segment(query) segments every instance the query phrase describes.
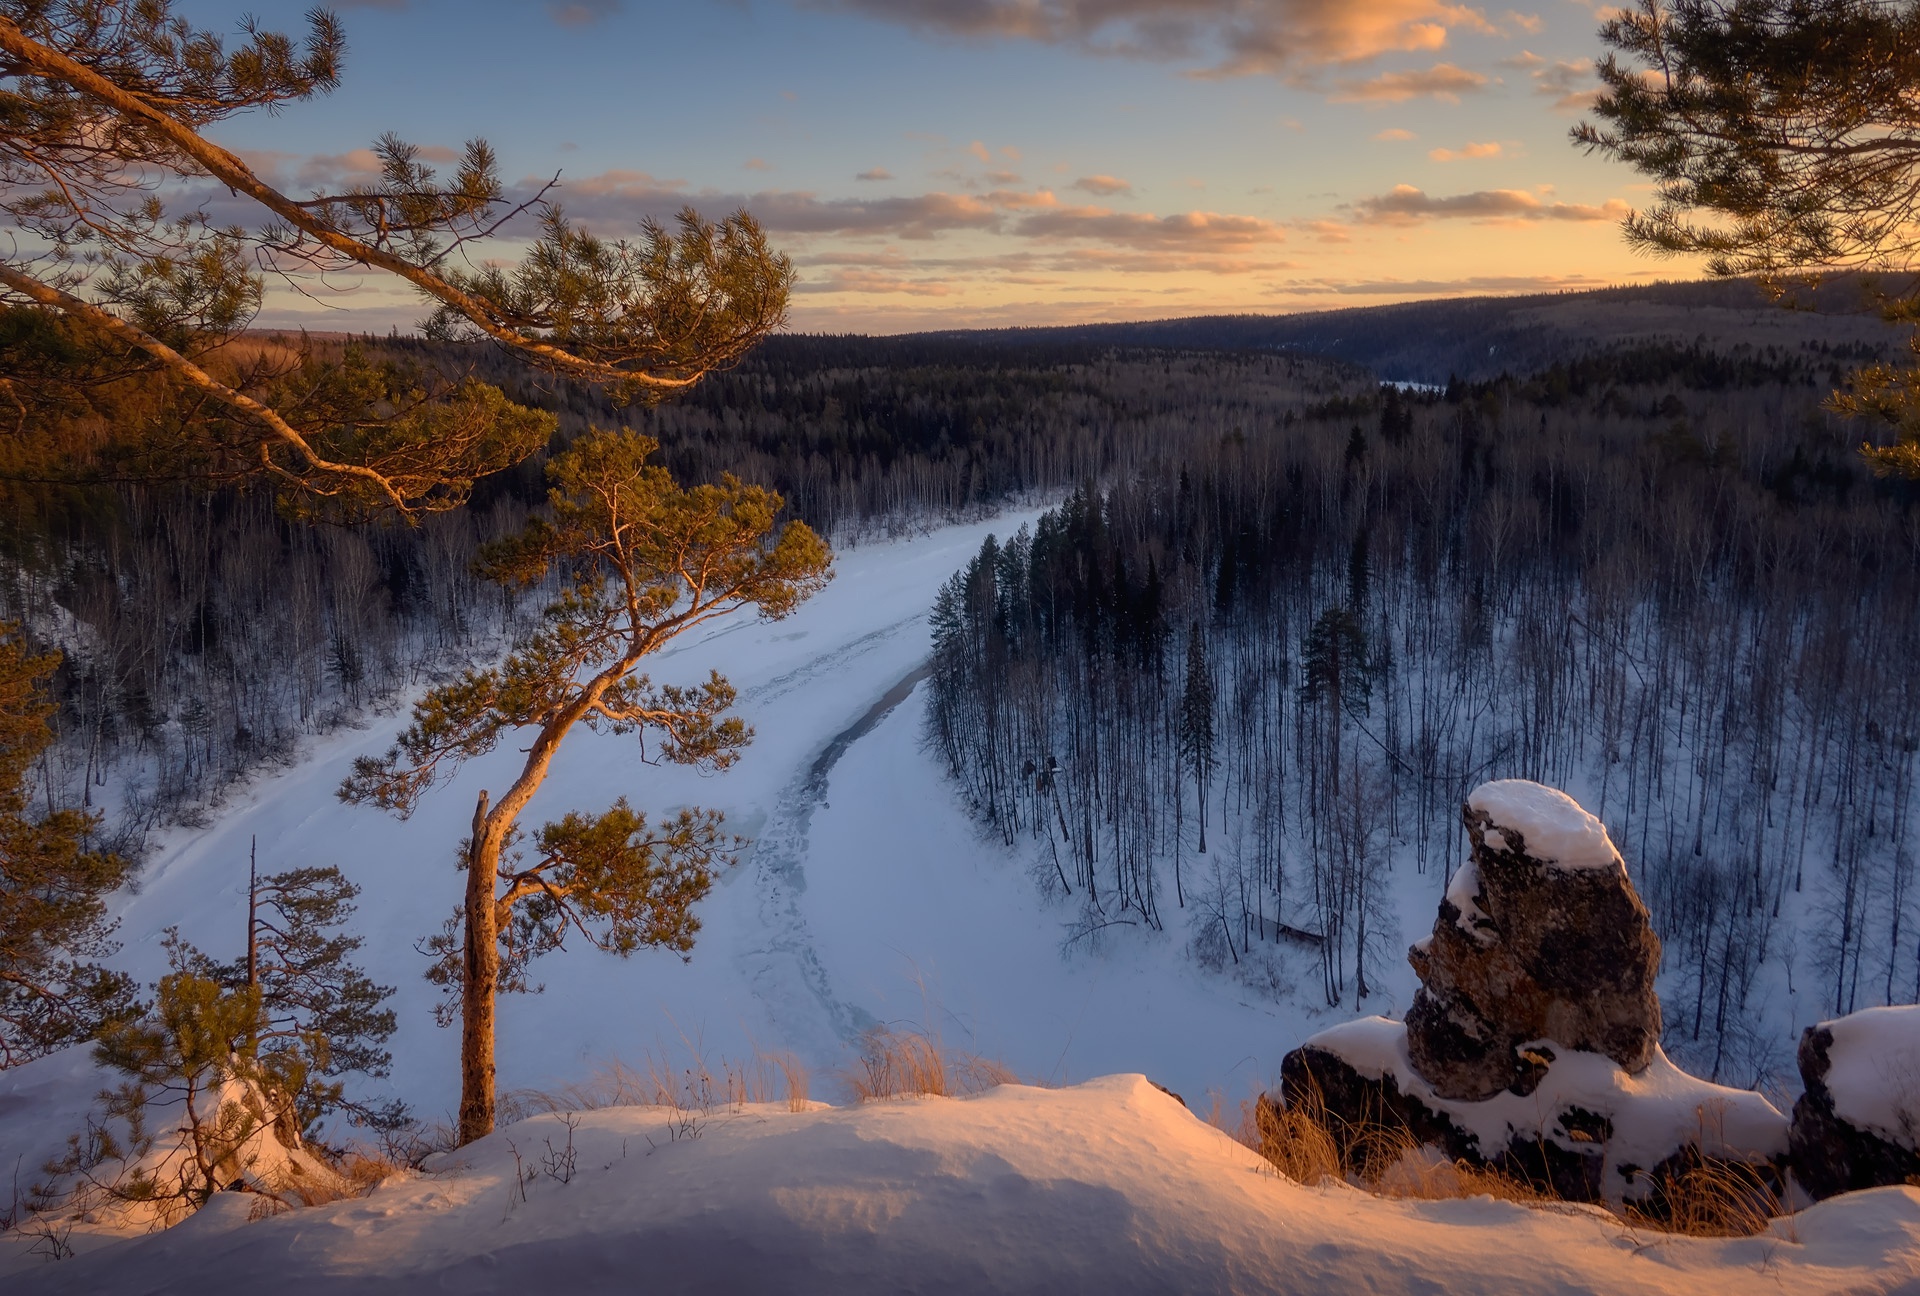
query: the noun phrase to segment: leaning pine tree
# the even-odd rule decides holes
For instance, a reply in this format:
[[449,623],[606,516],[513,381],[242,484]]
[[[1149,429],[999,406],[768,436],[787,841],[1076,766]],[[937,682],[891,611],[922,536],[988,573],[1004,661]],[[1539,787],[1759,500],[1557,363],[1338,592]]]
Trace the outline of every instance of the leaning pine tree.
[[731,764],[752,735],[741,719],[725,716],[735,692],[717,672],[697,688],[655,684],[635,671],[642,660],[694,626],[751,605],[767,618],[783,617],[830,579],[831,553],[803,522],[774,526],[784,503],[777,494],[735,480],[682,489],[663,468],[646,465],[658,444],[648,437],[595,431],[552,462],[549,516],[482,554],[483,569],[502,583],[533,584],[560,570],[563,590],[502,664],[434,690],[415,706],[412,724],[385,758],[361,758],[339,795],[406,816],[433,785],[518,731],[532,730],[519,775],[496,802],[482,789],[461,863],[468,878],[462,908],[430,946],[443,956],[429,976],[460,996],[462,1084],[458,1134],[463,1144],[492,1132],[494,1117],[495,999],[500,992],[527,989],[526,964],[576,931],[599,948],[625,955],[644,945],[689,951],[698,925],[690,910],[733,854],[718,812],[689,809],[652,826],[622,799],[598,816],[571,813],[540,828],[528,850],[517,850],[519,817],[543,782],[561,742],[577,724],[616,734],[658,735],[658,745],[641,757],[719,770]]

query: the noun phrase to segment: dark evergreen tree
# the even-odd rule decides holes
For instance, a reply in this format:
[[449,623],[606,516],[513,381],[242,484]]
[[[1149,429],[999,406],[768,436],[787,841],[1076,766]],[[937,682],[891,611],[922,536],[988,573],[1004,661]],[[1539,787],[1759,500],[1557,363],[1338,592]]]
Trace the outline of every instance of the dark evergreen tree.
[[[1181,754],[1194,779],[1198,825],[1198,851],[1206,854],[1207,795],[1209,783],[1216,763],[1215,684],[1200,623],[1190,623],[1185,665],[1185,682],[1182,694],[1178,732]],[[1178,898],[1184,908],[1183,890]]]
[[115,924],[106,916],[105,898],[129,877],[130,863],[113,853],[90,848],[88,840],[98,817],[52,805],[51,788],[36,811],[34,769],[55,738],[47,723],[55,708],[45,695],[45,682],[58,666],[58,655],[31,653],[15,627],[0,625],[0,1068],[10,1067],[94,1035],[104,1025],[133,1011],[132,980],[97,962],[117,948],[111,939]]

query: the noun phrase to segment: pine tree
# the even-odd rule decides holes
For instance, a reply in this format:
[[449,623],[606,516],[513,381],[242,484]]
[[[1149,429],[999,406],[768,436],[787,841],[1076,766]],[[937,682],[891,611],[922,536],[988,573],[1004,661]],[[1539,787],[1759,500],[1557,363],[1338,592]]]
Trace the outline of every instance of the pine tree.
[[140,1017],[110,1023],[102,1032],[94,1054],[99,1064],[127,1078],[103,1095],[99,1114],[90,1117],[85,1133],[70,1138],[67,1155],[46,1167],[58,1179],[77,1178],[77,1204],[84,1208],[100,1197],[120,1203],[140,1203],[154,1211],[164,1226],[195,1210],[220,1190],[254,1191],[278,1198],[289,1185],[285,1171],[337,1188],[337,1179],[321,1163],[288,1156],[288,1149],[303,1150],[297,1097],[308,1089],[315,1059],[324,1057],[325,1039],[315,1033],[262,1035],[263,997],[259,986],[232,986],[185,965],[198,955],[169,932],[173,971],[158,981],[154,1002]]
[[58,664],[57,654],[31,654],[14,626],[0,626],[0,1068],[9,1067],[93,1036],[103,1025],[132,1011],[133,982],[96,961],[112,953],[114,924],[106,915],[104,899],[130,875],[130,863],[113,853],[87,847],[98,817],[59,807],[35,813],[33,768],[55,739],[47,723],[54,710],[43,686]]
[[428,947],[440,956],[431,977],[460,996],[462,1091],[458,1133],[463,1143],[491,1133],[494,1117],[495,997],[500,992],[527,989],[526,965],[576,932],[599,948],[624,955],[646,945],[689,951],[699,924],[690,909],[734,854],[718,812],[689,809],[654,825],[622,800],[598,817],[572,813],[541,828],[523,852],[517,819],[543,782],[560,744],[575,725],[640,737],[642,758],[724,770],[752,737],[742,720],[726,715],[735,691],[717,672],[697,688],[655,684],[636,671],[642,661],[697,625],[753,605],[765,617],[782,618],[830,579],[831,552],[805,524],[793,520],[775,532],[781,497],[728,476],[720,484],[681,489],[663,468],[646,466],[657,445],[651,438],[595,431],[551,462],[550,516],[484,553],[485,570],[502,582],[532,584],[559,570],[566,582],[538,628],[522,638],[503,663],[429,692],[414,708],[412,724],[385,758],[361,758],[339,795],[406,816],[430,788],[516,732],[531,729],[519,775],[497,802],[481,790],[460,863],[467,873],[464,903]]
[[[1196,807],[1199,824],[1199,853],[1206,853],[1207,789],[1215,763],[1216,740],[1215,725],[1215,688],[1204,637],[1196,620],[1190,626],[1186,657],[1186,675],[1179,717],[1179,742],[1181,754],[1195,781]],[[1178,902],[1184,907],[1184,895],[1176,868],[1176,886]]]
[[[605,241],[581,230],[547,199],[558,176],[528,202],[512,205],[487,142],[470,140],[451,176],[436,175],[417,147],[390,133],[374,142],[379,179],[296,201],[203,133],[237,114],[310,100],[339,87],[348,43],[340,20],[325,8],[308,11],[303,40],[243,18],[237,49],[176,13],[173,0],[0,0],[0,286],[0,305],[24,306],[69,325],[92,364],[158,376],[194,425],[213,425],[213,440],[303,504],[350,511],[384,505],[411,512],[457,505],[478,477],[524,459],[547,442],[540,418],[478,382],[426,381],[376,365],[238,362],[221,350],[247,330],[264,300],[263,265],[293,279],[373,272],[397,277],[433,303],[432,336],[489,341],[535,368],[607,386],[623,402],[669,395],[736,361],[784,320],[793,270],[745,211],[713,224],[686,208],[672,231],[649,220],[631,241]],[[510,219],[533,210],[542,230],[519,265],[459,268]],[[7,366],[0,402],[28,412],[45,376]],[[214,194],[258,212],[252,229],[210,212]]]
[[345,1098],[342,1076],[354,1072],[377,1077],[388,1076],[392,1058],[385,1044],[396,1028],[395,1012],[384,1006],[394,987],[378,985],[351,959],[365,942],[343,930],[355,911],[359,888],[334,867],[309,866],[262,877],[250,867],[248,921],[243,953],[233,961],[217,961],[168,930],[166,942],[173,968],[211,981],[227,992],[256,994],[258,1018],[241,1051],[247,1057],[290,1047],[300,1051],[302,1082],[289,1092],[292,1128],[308,1136],[319,1119],[333,1110],[344,1110],[354,1122],[388,1130],[406,1123],[406,1110],[398,1101],[378,1108]]
[[1335,606],[1323,610],[1310,629],[1304,644],[1302,694],[1310,700],[1327,700],[1336,710],[1358,703],[1363,707],[1370,697],[1372,676],[1366,632],[1360,620],[1350,608]]
[[[1752,275],[1789,302],[1794,281],[1812,284],[1840,269],[1867,272],[1866,290],[1889,321],[1920,325],[1920,86],[1920,4],[1905,0],[1640,0],[1606,20],[1599,35],[1612,52],[1597,67],[1603,89],[1593,107],[1600,124],[1584,121],[1572,132],[1575,144],[1634,166],[1656,182],[1654,207],[1628,216],[1624,228],[1630,245],[1658,255],[1705,255],[1711,274]],[[1863,445],[1860,451],[1877,473],[1920,477],[1920,332],[1910,342],[1915,359],[1903,366],[1869,365],[1833,403],[1841,412],[1880,419],[1897,438],[1892,446]]]

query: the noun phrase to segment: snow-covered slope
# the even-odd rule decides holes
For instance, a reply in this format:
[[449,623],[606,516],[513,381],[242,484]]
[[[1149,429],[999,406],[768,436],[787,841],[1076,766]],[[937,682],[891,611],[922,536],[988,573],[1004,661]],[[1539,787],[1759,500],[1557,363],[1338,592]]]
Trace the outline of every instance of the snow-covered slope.
[[[1142,1071],[1201,1105],[1212,1086],[1234,1103],[1274,1080],[1282,1054],[1343,1012],[1300,1006],[1317,997],[1317,980],[1303,962],[1300,996],[1262,997],[1192,964],[1177,929],[1158,936],[1129,928],[1098,953],[1061,954],[1069,912],[1042,904],[1021,855],[982,837],[920,741],[922,700],[901,688],[928,656],[926,614],[938,585],[971,556],[987,532],[1011,533],[1020,515],[842,552],[835,582],[785,622],[733,619],[661,656],[654,677],[692,683],[714,667],[731,677],[757,737],[737,767],[716,778],[642,763],[632,742],[576,732],[524,820],[530,827],[572,809],[601,810],[620,794],[650,812],[693,803],[721,808],[754,848],[699,909],[704,924],[690,963],[653,951],[623,961],[583,947],[549,956],[534,968],[545,994],[503,999],[498,1048],[502,1090],[579,1080],[608,1060],[709,1063],[790,1049],[812,1070],[815,1096],[838,1098],[834,1073],[863,1029],[879,1021],[928,1029],[951,1048],[995,1056],[1020,1076],[1059,1083],[1117,1071]],[[170,924],[211,953],[234,954],[243,929],[248,846],[257,838],[261,871],[335,863],[364,888],[355,925],[368,942],[361,956],[376,979],[398,987],[394,1078],[368,1096],[400,1095],[426,1119],[444,1118],[457,1101],[456,1032],[435,1028],[417,940],[437,929],[460,895],[454,860],[479,788],[499,791],[519,753],[509,748],[472,764],[406,822],[337,802],[333,793],[356,755],[384,750],[405,718],[397,715],[364,730],[335,734],[297,766],[246,788],[203,831],[180,830],[160,844],[134,893],[117,904],[125,948],[116,961],[149,982],[165,969],[159,936]],[[1368,1008],[1402,1010],[1414,982],[1399,964]],[[1428,924],[1435,897],[1410,886],[1411,929]],[[0,1125],[5,1166],[24,1154],[28,1175],[45,1150],[10,1145]]]
[[1449,1293],[1526,1296],[1726,1293],[1751,1288],[1805,1295],[1910,1291],[1920,1282],[1920,1192],[1899,1188],[1860,1193],[1815,1208],[1755,1239],[1703,1240],[1632,1231],[1594,1211],[1546,1212],[1483,1199],[1425,1203],[1378,1200],[1341,1185],[1299,1187],[1135,1075],[1118,1075],[1057,1091],[1007,1085],[971,1100],[921,1099],[799,1113],[757,1106],[709,1120],[696,1137],[673,1139],[660,1109],[618,1108],[585,1113],[571,1134],[572,1170],[541,1170],[570,1135],[557,1116],[524,1121],[447,1158],[432,1174],[392,1179],[367,1197],[246,1224],[247,1199],[220,1200],[179,1228],[3,1275],[10,1293],[216,1293],[607,1292],[962,1293],[1091,1292]]

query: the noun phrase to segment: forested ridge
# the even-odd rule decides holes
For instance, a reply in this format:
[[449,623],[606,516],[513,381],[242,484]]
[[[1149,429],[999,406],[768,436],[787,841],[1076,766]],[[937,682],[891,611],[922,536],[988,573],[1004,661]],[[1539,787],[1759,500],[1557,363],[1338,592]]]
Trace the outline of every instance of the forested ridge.
[[1792,1041],[1765,1010],[1782,983],[1836,1011],[1920,998],[1920,914],[1915,914],[1913,798],[1920,697],[1910,666],[1920,645],[1920,518],[1913,485],[1872,479],[1850,453],[1859,431],[1821,412],[1824,379],[1798,358],[1638,345],[1557,365],[1528,379],[1450,385],[1444,395],[1367,394],[1309,420],[1257,414],[1241,432],[1173,448],[1152,468],[1085,485],[1031,529],[989,543],[938,599],[929,736],[979,814],[1010,843],[1031,842],[1042,875],[1080,907],[1072,942],[1120,927],[1177,929],[1200,959],[1274,992],[1307,991],[1364,1007],[1384,962],[1402,958],[1393,897],[1416,885],[1436,897],[1460,851],[1457,805],[1480,779],[1523,776],[1568,789],[1613,829],[1667,946],[1663,987],[1672,1050],[1714,1077],[1752,1084],[1789,1068]]
[[[72,384],[7,446],[0,620],[18,620],[65,658],[54,682],[59,738],[39,772],[48,801],[103,808],[116,846],[135,851],[154,826],[197,815],[237,777],[295,755],[300,741],[495,652],[538,601],[515,598],[471,571],[479,545],[513,532],[544,497],[543,457],[479,481],[466,506],[404,523],[313,524],[284,516],[268,489],[232,480],[217,442],[148,462],[143,447],[166,439],[164,391],[106,372]],[[1299,410],[1368,391],[1363,372],[1310,359],[1248,356],[1190,359],[1075,345],[1011,355],[1004,348],[945,339],[776,338],[738,368],[710,378],[680,402],[619,407],[597,388],[532,373],[486,347],[402,339],[314,340],[308,350],[323,363],[353,349],[363,362],[416,368],[451,382],[475,376],[557,416],[556,450],[592,426],[627,426],[660,439],[665,463],[682,481],[712,481],[727,472],[781,490],[791,511],[842,544],[969,515],[1113,471],[1135,472],[1168,445],[1215,436],[1253,404]],[[44,446],[112,448],[50,457]],[[107,426],[141,434],[131,440],[101,436]]]

